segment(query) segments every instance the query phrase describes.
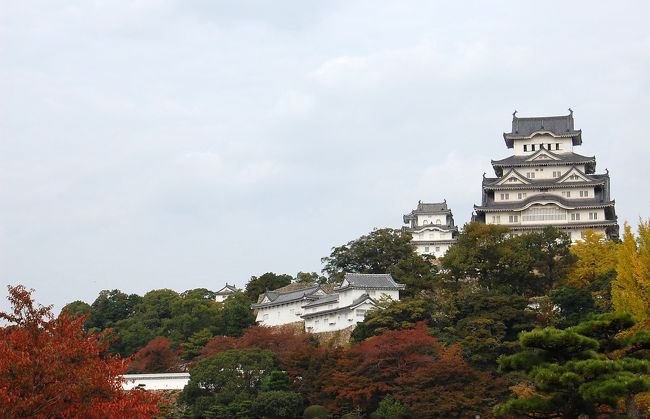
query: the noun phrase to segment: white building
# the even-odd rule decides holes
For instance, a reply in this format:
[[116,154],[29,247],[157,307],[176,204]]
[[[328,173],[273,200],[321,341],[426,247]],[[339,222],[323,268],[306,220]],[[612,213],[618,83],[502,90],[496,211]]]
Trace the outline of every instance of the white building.
[[474,207],[476,221],[489,224],[507,225],[515,234],[528,231],[538,231],[549,225],[567,231],[573,241],[579,240],[586,229],[592,229],[610,238],[618,237],[619,228],[614,206],[615,201],[610,199],[610,173],[596,174],[596,157],[589,157],[574,153],[574,147],[582,144],[581,131],[575,129],[572,110],[567,116],[519,118],[514,113],[511,133],[504,133],[504,139],[507,147],[513,150],[513,155],[504,159],[491,161],[496,177],[484,177],[482,186],[483,190],[482,204]]
[[404,284],[396,283],[390,274],[351,274],[347,273],[340,287],[335,288],[333,293],[321,297],[304,305],[304,313],[302,317],[305,322],[305,331],[313,333],[341,330],[363,321],[367,311],[375,307],[375,302],[383,298],[388,298],[399,301],[399,291],[405,288]]
[[217,302],[221,302],[225,301],[226,298],[232,294],[238,292],[242,291],[233,285],[229,285],[227,282],[226,285],[221,289],[216,292],[215,299]]
[[412,242],[415,246],[417,253],[421,255],[432,255],[438,258],[444,256],[447,251],[457,240],[458,230],[454,223],[453,215],[447,204],[445,199],[442,203],[426,203],[418,202],[417,208],[409,213],[403,216],[404,223],[408,224],[408,227],[403,227],[404,230],[410,232],[412,236]]
[[259,299],[257,304],[252,304],[251,308],[257,311],[256,321],[259,325],[266,326],[276,326],[298,322],[302,322],[303,306],[307,303],[316,300],[320,297],[326,295],[325,291],[318,285],[310,284],[292,284],[274,291],[266,291]]
[[253,304],[251,308],[257,311],[257,321],[260,326],[277,326],[304,321],[305,331],[315,333],[339,330],[352,326],[363,320],[367,311],[375,307],[377,301],[383,298],[399,300],[399,290],[404,289],[404,285],[395,282],[390,274],[345,274],[343,282],[330,293],[326,293],[322,286],[316,285],[293,284],[275,291],[267,291],[261,295],[257,304]]
[[150,391],[155,390],[182,390],[189,381],[190,377],[190,373],[182,372],[184,373],[167,373],[145,374],[127,374],[123,375],[122,389],[127,390],[131,390],[137,388]]

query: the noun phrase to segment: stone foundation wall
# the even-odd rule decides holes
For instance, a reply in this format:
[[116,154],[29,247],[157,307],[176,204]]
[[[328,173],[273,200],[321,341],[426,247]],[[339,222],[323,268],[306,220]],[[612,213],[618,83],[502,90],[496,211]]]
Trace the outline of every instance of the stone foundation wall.
[[[341,346],[347,346],[350,340],[351,334],[356,326],[355,324],[344,329],[333,331],[314,333],[309,333],[317,338],[322,345]],[[300,333],[307,334],[304,327],[304,322],[300,321],[278,326],[270,326],[273,328],[279,330],[288,330]]]
[[351,335],[356,325],[353,325],[343,329],[335,331],[332,331],[317,333],[312,334],[315,335],[323,345],[340,346],[348,346],[349,344]]

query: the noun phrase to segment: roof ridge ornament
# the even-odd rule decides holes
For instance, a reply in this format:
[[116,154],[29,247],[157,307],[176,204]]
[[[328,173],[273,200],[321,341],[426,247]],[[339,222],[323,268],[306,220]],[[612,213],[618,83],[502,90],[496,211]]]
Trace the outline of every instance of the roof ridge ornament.
[[518,111],[515,108],[515,110],[512,115],[513,115],[513,118],[514,132],[517,133],[519,132],[519,122],[517,117],[516,116],[516,115]]

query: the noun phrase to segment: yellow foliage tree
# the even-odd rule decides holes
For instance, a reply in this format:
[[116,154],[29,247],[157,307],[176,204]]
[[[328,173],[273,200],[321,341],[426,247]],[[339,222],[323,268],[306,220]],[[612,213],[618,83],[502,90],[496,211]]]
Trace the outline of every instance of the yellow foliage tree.
[[637,239],[633,234],[629,225],[625,222],[623,241],[617,252],[617,276],[612,285],[612,302],[616,311],[626,311],[631,313],[637,321],[637,328],[650,329],[650,220],[645,221],[640,220]]
[[569,283],[581,288],[588,286],[599,277],[615,270],[617,265],[617,244],[611,241],[605,239],[604,235],[591,230],[586,230],[583,239],[578,241],[572,246],[571,251],[578,258],[569,275]]

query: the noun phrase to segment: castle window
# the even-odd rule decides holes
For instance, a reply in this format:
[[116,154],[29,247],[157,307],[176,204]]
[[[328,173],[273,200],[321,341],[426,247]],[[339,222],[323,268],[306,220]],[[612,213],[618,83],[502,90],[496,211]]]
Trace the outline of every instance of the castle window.
[[425,246],[424,248],[424,252],[428,253],[430,250],[429,246]]
[[560,143],[556,143],[555,146],[555,150],[560,150]]
[[526,177],[530,179],[534,179],[535,177],[535,173],[533,172],[527,172],[526,175]]
[[518,193],[518,199],[520,199],[520,200],[527,197],[527,193],[523,192],[524,193],[519,192],[521,193]]
[[510,215],[509,218],[509,222],[512,223],[517,223],[518,221],[518,215]]
[[522,221],[528,222],[531,221],[553,221],[566,220],[566,211],[562,209],[555,207],[531,207],[522,214]]
[[524,144],[523,149],[524,152],[528,151],[527,148],[529,146],[525,145]]
[[548,150],[551,150],[551,144],[548,144]]
[[589,219],[592,220],[597,220],[598,218],[598,213],[596,212],[590,212],[589,215]]
[[535,151],[535,149],[536,145],[534,144],[532,144],[531,147],[531,151]]
[[553,178],[556,178],[561,176],[561,171],[553,171]]
[[571,216],[571,220],[574,221],[579,221],[580,219],[580,213],[572,213]]
[[589,196],[588,191],[589,190],[582,191],[582,189],[579,193],[581,198],[582,197],[587,197]]
[[517,178],[513,177],[511,177],[507,180],[512,183],[513,182],[517,182]]
[[436,252],[439,252],[440,251],[440,247],[438,246],[436,246],[435,249]]
[[501,196],[501,200],[509,200],[509,193],[502,193]]

